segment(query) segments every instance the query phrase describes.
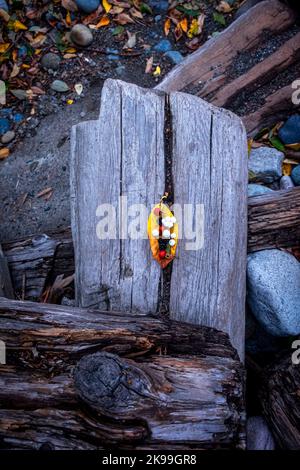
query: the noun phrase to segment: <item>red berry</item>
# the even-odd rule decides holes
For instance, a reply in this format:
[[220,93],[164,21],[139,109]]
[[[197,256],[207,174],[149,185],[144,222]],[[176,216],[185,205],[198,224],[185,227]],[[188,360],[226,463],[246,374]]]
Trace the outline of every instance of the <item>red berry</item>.
[[166,251],[165,250],[161,250],[160,249],[159,254],[160,259],[164,259],[166,255]]
[[154,208],[153,212],[155,216],[159,216],[161,211],[160,210],[157,206],[156,208]]

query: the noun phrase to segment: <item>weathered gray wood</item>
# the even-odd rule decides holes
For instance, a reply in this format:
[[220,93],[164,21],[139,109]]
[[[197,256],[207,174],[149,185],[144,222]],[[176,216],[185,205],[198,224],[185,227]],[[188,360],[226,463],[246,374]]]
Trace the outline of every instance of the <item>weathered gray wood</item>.
[[165,97],[158,92],[148,91],[120,81],[107,80],[102,92],[100,116],[98,121],[83,123],[73,128],[72,139],[71,187],[72,227],[75,250],[76,272],[76,295],[78,305],[85,307],[94,306],[117,310],[121,309],[134,312],[156,312],[158,304],[160,273],[159,265],[152,262],[147,239],[134,240],[127,238],[119,239],[119,233],[123,230],[118,219],[116,239],[99,240],[96,235],[96,225],[99,220],[96,216],[97,207],[101,204],[111,204],[119,215],[119,196],[127,196],[128,208],[133,204],[144,204],[150,211],[152,205],[158,202],[164,191],[165,172],[164,167],[164,117]]
[[0,243],[0,296],[6,297],[12,299],[14,298],[14,293],[12,285],[11,278],[10,274],[7,260],[3,253],[2,248]]
[[172,160],[173,166],[174,198],[177,204],[204,204],[204,246],[196,251],[188,249],[186,237],[179,241],[178,258],[173,264],[171,284],[170,311],[172,318],[193,323],[212,326],[227,332],[242,359],[244,355],[245,284],[247,235],[247,143],[245,130],[239,118],[227,111],[213,107],[202,100],[193,96],[179,93],[172,93],[170,100],[173,128],[173,153]]
[[215,329],[181,323],[164,318],[87,309],[71,308],[47,304],[0,299],[0,336],[7,344],[7,365],[0,366],[0,439],[2,447],[37,449],[47,442],[53,449],[93,449],[107,447],[113,444],[122,449],[128,448],[161,449],[176,448],[185,449],[243,448],[245,439],[244,370],[226,334]]

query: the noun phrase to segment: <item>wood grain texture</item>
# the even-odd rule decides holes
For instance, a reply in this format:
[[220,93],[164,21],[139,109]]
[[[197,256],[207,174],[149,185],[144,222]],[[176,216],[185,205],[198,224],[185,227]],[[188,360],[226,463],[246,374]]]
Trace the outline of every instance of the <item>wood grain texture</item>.
[[171,283],[170,311],[172,318],[197,324],[209,325],[227,332],[233,344],[237,349],[242,360],[244,356],[244,323],[247,223],[247,144],[245,130],[239,118],[227,111],[216,108],[193,96],[179,93],[171,93],[170,101],[173,129],[173,149],[172,164],[174,187],[174,200],[182,206],[186,204],[204,204],[204,246],[196,251],[187,249],[187,236],[178,242],[178,258],[173,264]]
[[[133,204],[143,204],[150,211],[153,204],[159,201],[164,192],[165,171],[164,166],[164,115],[165,99],[161,93],[145,90],[124,82],[108,80],[103,87],[99,120],[80,124],[73,129],[72,138],[71,187],[72,229],[74,239],[76,268],[76,292],[77,304],[84,307],[95,306],[102,308],[148,313],[157,312],[159,291],[160,273],[159,265],[152,262],[147,238],[136,240],[127,238],[119,239],[119,234],[123,230],[119,221],[119,196],[127,196],[128,208]],[[96,234],[97,217],[96,211],[99,204],[110,204],[117,210],[117,224],[116,239],[99,240]]]
[[160,449],[188,449],[245,448],[244,368],[231,344],[227,334],[208,327],[201,327],[149,316],[110,312],[0,299],[0,336],[7,344],[7,365],[0,366],[0,438],[2,448],[38,449],[45,443],[53,449],[99,449],[114,445],[121,449],[129,448]]
[[3,252],[1,244],[0,245],[0,296],[6,297],[12,299],[14,298],[14,292],[11,280],[10,272],[9,271],[8,262]]
[[222,87],[227,80],[226,75],[226,71],[238,54],[260,45],[263,37],[266,32],[279,34],[279,32],[289,28],[296,20],[296,13],[283,4],[278,0],[267,0],[260,3],[251,9],[235,21],[216,37],[209,40],[195,52],[191,54],[181,63],[171,70],[156,88],[167,92],[184,90],[188,92],[188,87],[197,86],[201,83],[205,85],[199,95],[215,92]]
[[248,251],[251,252],[264,249],[272,248],[288,248],[299,247],[300,243],[300,188],[296,187],[291,189],[276,191],[272,193],[249,198],[248,211]]

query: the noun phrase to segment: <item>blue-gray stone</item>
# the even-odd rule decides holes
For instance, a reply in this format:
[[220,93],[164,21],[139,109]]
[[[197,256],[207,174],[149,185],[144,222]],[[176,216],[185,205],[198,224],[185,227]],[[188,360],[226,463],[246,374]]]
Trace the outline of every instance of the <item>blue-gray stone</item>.
[[274,148],[265,147],[262,147],[251,150],[248,164],[248,168],[251,173],[255,175],[254,179],[256,182],[271,183],[279,179],[282,175],[282,163],[284,158],[284,154]]
[[167,11],[169,7],[169,3],[168,0],[147,0],[146,4],[147,3],[155,13],[163,13]]
[[280,180],[280,189],[289,189],[294,187],[295,185],[291,177],[287,175],[283,176],[282,176]]
[[120,59],[119,55],[112,54],[108,54],[110,55],[107,55],[107,60],[112,61],[116,61]]
[[171,50],[172,48],[172,46],[169,40],[165,39],[162,39],[154,46],[154,50],[158,52],[164,53]]
[[91,13],[96,10],[99,6],[100,4],[100,0],[75,0],[75,2],[79,9],[86,13]]
[[268,333],[274,336],[295,336],[300,334],[300,263],[295,257],[288,253],[277,249],[264,250],[254,253],[248,255],[247,274],[247,300],[253,314],[257,320],[264,328]]
[[174,64],[180,64],[178,63],[182,62],[183,58],[182,54],[178,51],[175,51],[171,50],[167,52],[164,55],[170,59]]
[[162,17],[161,15],[156,15],[154,19],[156,23],[160,21]]
[[273,192],[273,190],[265,186],[257,184],[255,184],[251,183],[253,184],[248,184],[248,197],[256,196],[268,193]]
[[280,128],[278,133],[279,137],[284,144],[287,144],[300,143],[300,115],[296,113],[296,115],[291,116],[281,128]]
[[127,68],[123,65],[119,65],[115,70],[118,75],[123,75],[125,73],[126,69]]
[[2,135],[6,133],[10,128],[10,123],[8,119],[4,118],[0,118],[0,135]]
[[300,165],[298,165],[292,170],[291,177],[293,181],[296,186],[300,186]]
[[7,13],[9,9],[8,10],[8,5],[6,1],[4,0],[0,0],[0,9],[2,9],[6,11]]

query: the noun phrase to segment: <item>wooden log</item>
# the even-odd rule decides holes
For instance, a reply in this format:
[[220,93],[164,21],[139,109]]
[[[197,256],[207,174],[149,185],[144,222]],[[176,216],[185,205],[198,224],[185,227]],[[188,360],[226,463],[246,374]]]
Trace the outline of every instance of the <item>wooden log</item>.
[[[200,48],[171,70],[156,88],[168,92],[178,90],[182,90],[199,96],[218,106],[223,106],[236,112],[241,116],[249,135],[253,135],[263,127],[267,127],[278,121],[298,108],[292,101],[293,89],[284,76],[287,86],[274,92],[271,86],[265,90],[266,98],[258,100],[262,102],[256,111],[239,109],[239,105],[234,101],[243,93],[248,93],[250,101],[254,91],[259,91],[261,86],[268,83],[281,72],[286,73],[288,67],[295,67],[299,62],[300,40],[300,34],[295,32],[294,36],[287,39],[282,35],[283,45],[262,60],[255,59],[260,53],[261,44],[265,44],[267,40],[288,30],[296,21],[297,14],[278,0],[266,0],[255,6],[241,16],[215,38],[210,39]],[[248,53],[255,65],[247,67],[243,73],[235,72],[236,65],[239,61],[239,55]],[[295,76],[295,71],[288,77]],[[258,48],[258,54],[254,53]]]
[[[172,115],[173,141],[172,169],[174,185],[174,196],[176,203],[183,207],[189,204],[203,204],[203,224],[194,228],[198,235],[203,229],[203,245],[200,239],[198,246],[194,247],[187,235],[178,244],[178,259],[173,262],[171,282],[170,307],[171,317],[178,320],[215,327],[228,333],[241,358],[244,358],[244,319],[246,256],[247,222],[247,182],[248,174],[245,130],[239,118],[227,111],[213,107],[193,96],[179,93],[170,94],[170,104]],[[194,212],[194,221],[198,217]]]
[[[148,91],[121,81],[106,80],[102,93],[100,116],[98,121],[82,123],[74,127],[72,133],[71,191],[72,221],[72,230],[74,241],[76,265],[76,277],[75,281],[77,305],[84,307],[94,306],[117,310],[121,309],[134,312],[155,313],[158,308],[160,273],[159,265],[152,262],[146,234],[146,227],[142,228],[139,239],[128,238],[125,220],[121,218],[127,209],[119,202],[125,197],[128,208],[140,204],[149,209],[158,202],[164,193],[165,179],[164,142],[165,97],[161,93]],[[101,204],[110,205],[110,223],[116,215],[116,228],[104,239],[99,239],[97,224],[101,214],[97,212]],[[137,216],[131,212],[132,217]]]
[[210,328],[194,326],[148,316],[112,313],[0,299],[0,334],[7,346],[7,365],[0,366],[0,440],[4,448],[39,449],[43,444],[53,449],[95,449],[115,445],[122,449],[130,448],[159,449],[175,448],[180,449],[244,448],[245,432],[245,420],[243,394],[244,370],[226,334]]
[[300,188],[298,187],[268,194],[249,198],[248,207],[248,252],[271,248],[288,248],[298,247],[300,243]]
[[264,371],[262,378],[262,386],[260,396],[264,415],[269,425],[278,446],[284,449],[295,450],[300,450],[300,399],[299,395],[300,385],[300,369],[299,364],[293,364],[292,359],[292,352],[286,353]]
[[206,93],[211,93],[222,87],[226,81],[226,71],[240,52],[245,52],[261,44],[263,33],[276,34],[287,29],[295,23],[296,19],[296,14],[278,0],[267,0],[257,5],[240,17],[216,37],[209,40],[203,46],[193,53],[188,56],[184,61],[172,69],[156,88],[167,92],[185,90],[196,85],[203,84],[207,84]]
[[6,257],[4,256],[1,244],[0,245],[0,297],[6,297],[12,299],[14,298],[14,291],[12,285],[11,278]]

